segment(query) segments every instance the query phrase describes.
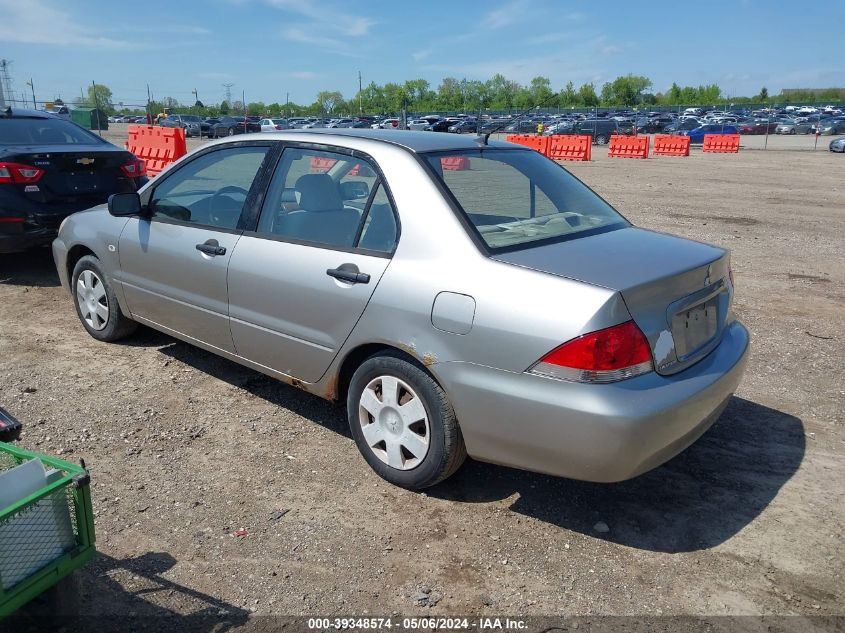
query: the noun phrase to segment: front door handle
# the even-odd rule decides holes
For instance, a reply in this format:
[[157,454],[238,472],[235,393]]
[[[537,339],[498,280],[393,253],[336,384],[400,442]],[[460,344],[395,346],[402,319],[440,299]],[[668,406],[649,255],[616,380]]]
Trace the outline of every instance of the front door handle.
[[201,244],[197,244],[195,248],[199,251],[210,256],[226,255],[226,248],[220,245],[216,239],[210,239]]
[[333,269],[327,269],[326,274],[339,280],[354,284],[359,283],[367,284],[370,280],[370,275],[368,274],[359,272],[356,265],[346,265]]

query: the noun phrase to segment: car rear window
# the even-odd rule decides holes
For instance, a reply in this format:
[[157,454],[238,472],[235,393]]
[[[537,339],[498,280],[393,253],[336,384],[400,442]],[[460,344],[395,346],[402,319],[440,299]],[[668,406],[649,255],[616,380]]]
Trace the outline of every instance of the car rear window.
[[514,150],[490,148],[455,152],[426,154],[425,158],[451,194],[473,231],[491,251],[517,250],[549,242],[566,240],[629,226],[627,221],[595,193],[563,168],[532,150]]
[[0,144],[7,145],[72,145],[83,144],[87,145],[105,143],[100,138],[75,124],[61,119],[23,118],[18,117],[10,118],[0,117]]

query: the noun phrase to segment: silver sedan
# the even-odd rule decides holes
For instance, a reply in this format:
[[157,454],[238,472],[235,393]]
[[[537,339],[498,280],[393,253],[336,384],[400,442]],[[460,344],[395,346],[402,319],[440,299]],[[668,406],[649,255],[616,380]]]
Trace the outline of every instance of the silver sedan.
[[142,323],[324,398],[345,403],[352,435],[366,461],[382,478],[413,490],[437,484],[458,469],[467,454],[477,459],[556,475],[602,482],[625,480],[658,466],[694,442],[716,420],[737,387],[744,369],[749,336],[732,312],[733,283],[728,252],[721,248],[635,227],[561,166],[526,148],[479,137],[374,130],[306,130],[240,136],[235,140],[210,143],[178,161],[137,193],[115,194],[107,205],[69,216],[52,246],[58,272],[85,330],[96,339],[116,342]]

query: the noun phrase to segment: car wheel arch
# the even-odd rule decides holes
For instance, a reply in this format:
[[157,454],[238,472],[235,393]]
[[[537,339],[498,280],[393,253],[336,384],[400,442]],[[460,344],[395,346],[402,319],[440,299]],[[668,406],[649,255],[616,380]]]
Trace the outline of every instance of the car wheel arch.
[[69,248],[66,261],[67,275],[67,279],[71,280],[76,265],[81,258],[87,255],[90,255],[99,259],[102,261],[102,258],[89,247],[82,244],[77,244]]
[[329,386],[327,390],[326,397],[332,401],[345,402],[349,385],[356,370],[367,360],[376,356],[391,356],[400,358],[417,366],[429,375],[440,387],[446,391],[439,379],[430,369],[430,365],[434,364],[434,357],[428,353],[418,358],[415,350],[408,345],[404,348],[386,343],[366,343],[357,346],[346,352],[332,378],[327,381]]

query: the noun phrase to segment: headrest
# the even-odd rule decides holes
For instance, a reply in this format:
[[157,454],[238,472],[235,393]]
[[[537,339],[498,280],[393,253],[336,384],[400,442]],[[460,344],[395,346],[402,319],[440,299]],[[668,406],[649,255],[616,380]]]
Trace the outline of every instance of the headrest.
[[328,174],[307,174],[302,176],[296,181],[295,189],[299,199],[299,207],[304,210],[314,212],[338,210],[343,208],[343,202],[337,184]]

